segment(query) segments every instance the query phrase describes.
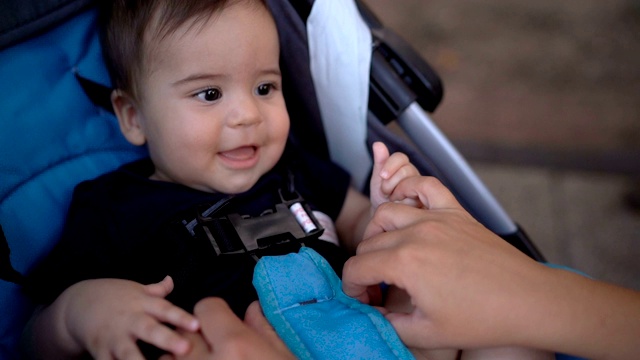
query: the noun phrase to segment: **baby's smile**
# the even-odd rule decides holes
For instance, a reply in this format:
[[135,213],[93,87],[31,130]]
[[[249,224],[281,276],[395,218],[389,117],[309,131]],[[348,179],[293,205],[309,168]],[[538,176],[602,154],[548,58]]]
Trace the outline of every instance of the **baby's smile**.
[[257,163],[259,150],[257,146],[250,145],[248,146],[243,146],[229,150],[225,151],[219,152],[219,155],[223,162],[228,166],[235,169],[244,169],[252,167]]

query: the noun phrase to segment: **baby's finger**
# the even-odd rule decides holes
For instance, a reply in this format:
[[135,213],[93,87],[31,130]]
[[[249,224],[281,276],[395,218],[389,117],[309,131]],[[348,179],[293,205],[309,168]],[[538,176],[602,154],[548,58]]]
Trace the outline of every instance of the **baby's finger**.
[[412,175],[417,175],[418,173],[417,169],[410,164],[410,160],[406,154],[399,152],[397,152],[390,155],[381,168],[380,175],[383,179],[387,179],[391,178],[394,174],[407,165],[410,165],[413,170]]
[[144,358],[135,342],[131,341],[128,339],[125,341],[120,341],[116,349],[114,349],[114,355],[112,358],[116,359],[139,360],[144,360]]
[[384,143],[380,142],[376,142],[372,145],[372,149],[374,161],[374,166],[382,167],[390,156],[389,153],[388,149]]
[[173,291],[174,285],[173,281],[171,277],[167,275],[163,280],[157,283],[146,285],[144,287],[146,292],[150,295],[159,297],[164,298]]
[[415,167],[411,164],[405,164],[393,172],[388,178],[383,180],[380,187],[382,192],[387,195],[391,194],[399,183],[403,180],[407,178],[414,177],[419,177],[419,173]]
[[162,322],[170,324],[180,329],[193,332],[199,330],[200,326],[199,322],[196,317],[183,309],[176,306],[164,299],[158,298],[153,301],[146,302],[145,312],[150,316]]
[[94,359],[97,360],[114,360],[115,358],[111,353],[109,349],[104,349],[104,350],[97,353],[93,353],[92,351],[89,351]]
[[160,323],[156,319],[149,317],[144,317],[134,322],[132,333],[133,337],[140,340],[176,355],[185,355],[190,349],[191,344],[188,340],[166,326]]
[[380,142],[374,143],[372,148],[373,152],[374,162],[371,179],[370,181],[371,197],[372,204],[374,208],[378,206],[382,202],[386,201],[386,196],[381,191],[381,184],[384,179],[380,174],[381,171],[385,163],[389,156],[388,150],[384,144]]

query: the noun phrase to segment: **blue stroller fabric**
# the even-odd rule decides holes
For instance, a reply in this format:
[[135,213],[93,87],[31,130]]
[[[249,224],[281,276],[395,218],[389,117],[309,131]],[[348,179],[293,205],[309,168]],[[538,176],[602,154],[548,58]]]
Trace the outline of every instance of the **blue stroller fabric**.
[[391,325],[378,310],[344,294],[341,287],[341,281],[325,259],[312,249],[304,247],[299,252],[282,256],[264,257],[256,265],[253,281],[265,316],[288,347],[300,359],[415,359],[411,353],[401,341]]
[[[47,254],[57,241],[74,186],[81,181],[92,178],[145,155],[146,150],[132,146],[120,134],[117,121],[112,114],[97,106],[87,97],[78,79],[82,78],[106,86],[111,85],[102,57],[96,25],[96,13],[92,8],[46,31],[0,51],[0,159],[0,223],[10,249],[11,265],[21,274],[27,274],[34,265]],[[0,319],[0,359],[16,359],[16,349],[21,330],[31,314],[33,306],[23,294],[18,284],[0,280],[0,303],[2,307]]]

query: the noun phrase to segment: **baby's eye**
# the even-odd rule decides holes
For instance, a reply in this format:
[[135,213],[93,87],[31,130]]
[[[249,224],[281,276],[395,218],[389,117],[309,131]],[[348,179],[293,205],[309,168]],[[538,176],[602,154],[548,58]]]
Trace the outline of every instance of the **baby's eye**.
[[210,88],[205,90],[204,90],[197,93],[196,96],[200,99],[206,102],[213,102],[221,98],[222,94],[220,90],[215,88]]
[[269,94],[275,87],[273,84],[267,83],[265,84],[261,84],[257,87],[256,92],[257,94],[261,96],[265,96]]

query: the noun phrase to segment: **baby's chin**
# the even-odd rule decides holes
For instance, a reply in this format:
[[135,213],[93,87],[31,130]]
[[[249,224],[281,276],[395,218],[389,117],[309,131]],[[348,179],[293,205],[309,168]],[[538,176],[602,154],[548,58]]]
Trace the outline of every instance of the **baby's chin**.
[[211,193],[222,193],[231,195],[235,195],[243,193],[248,191],[254,186],[255,186],[259,178],[252,179],[245,179],[242,181],[234,181],[230,180],[223,183],[217,184],[210,184],[202,186],[191,186],[197,189],[203,191]]

